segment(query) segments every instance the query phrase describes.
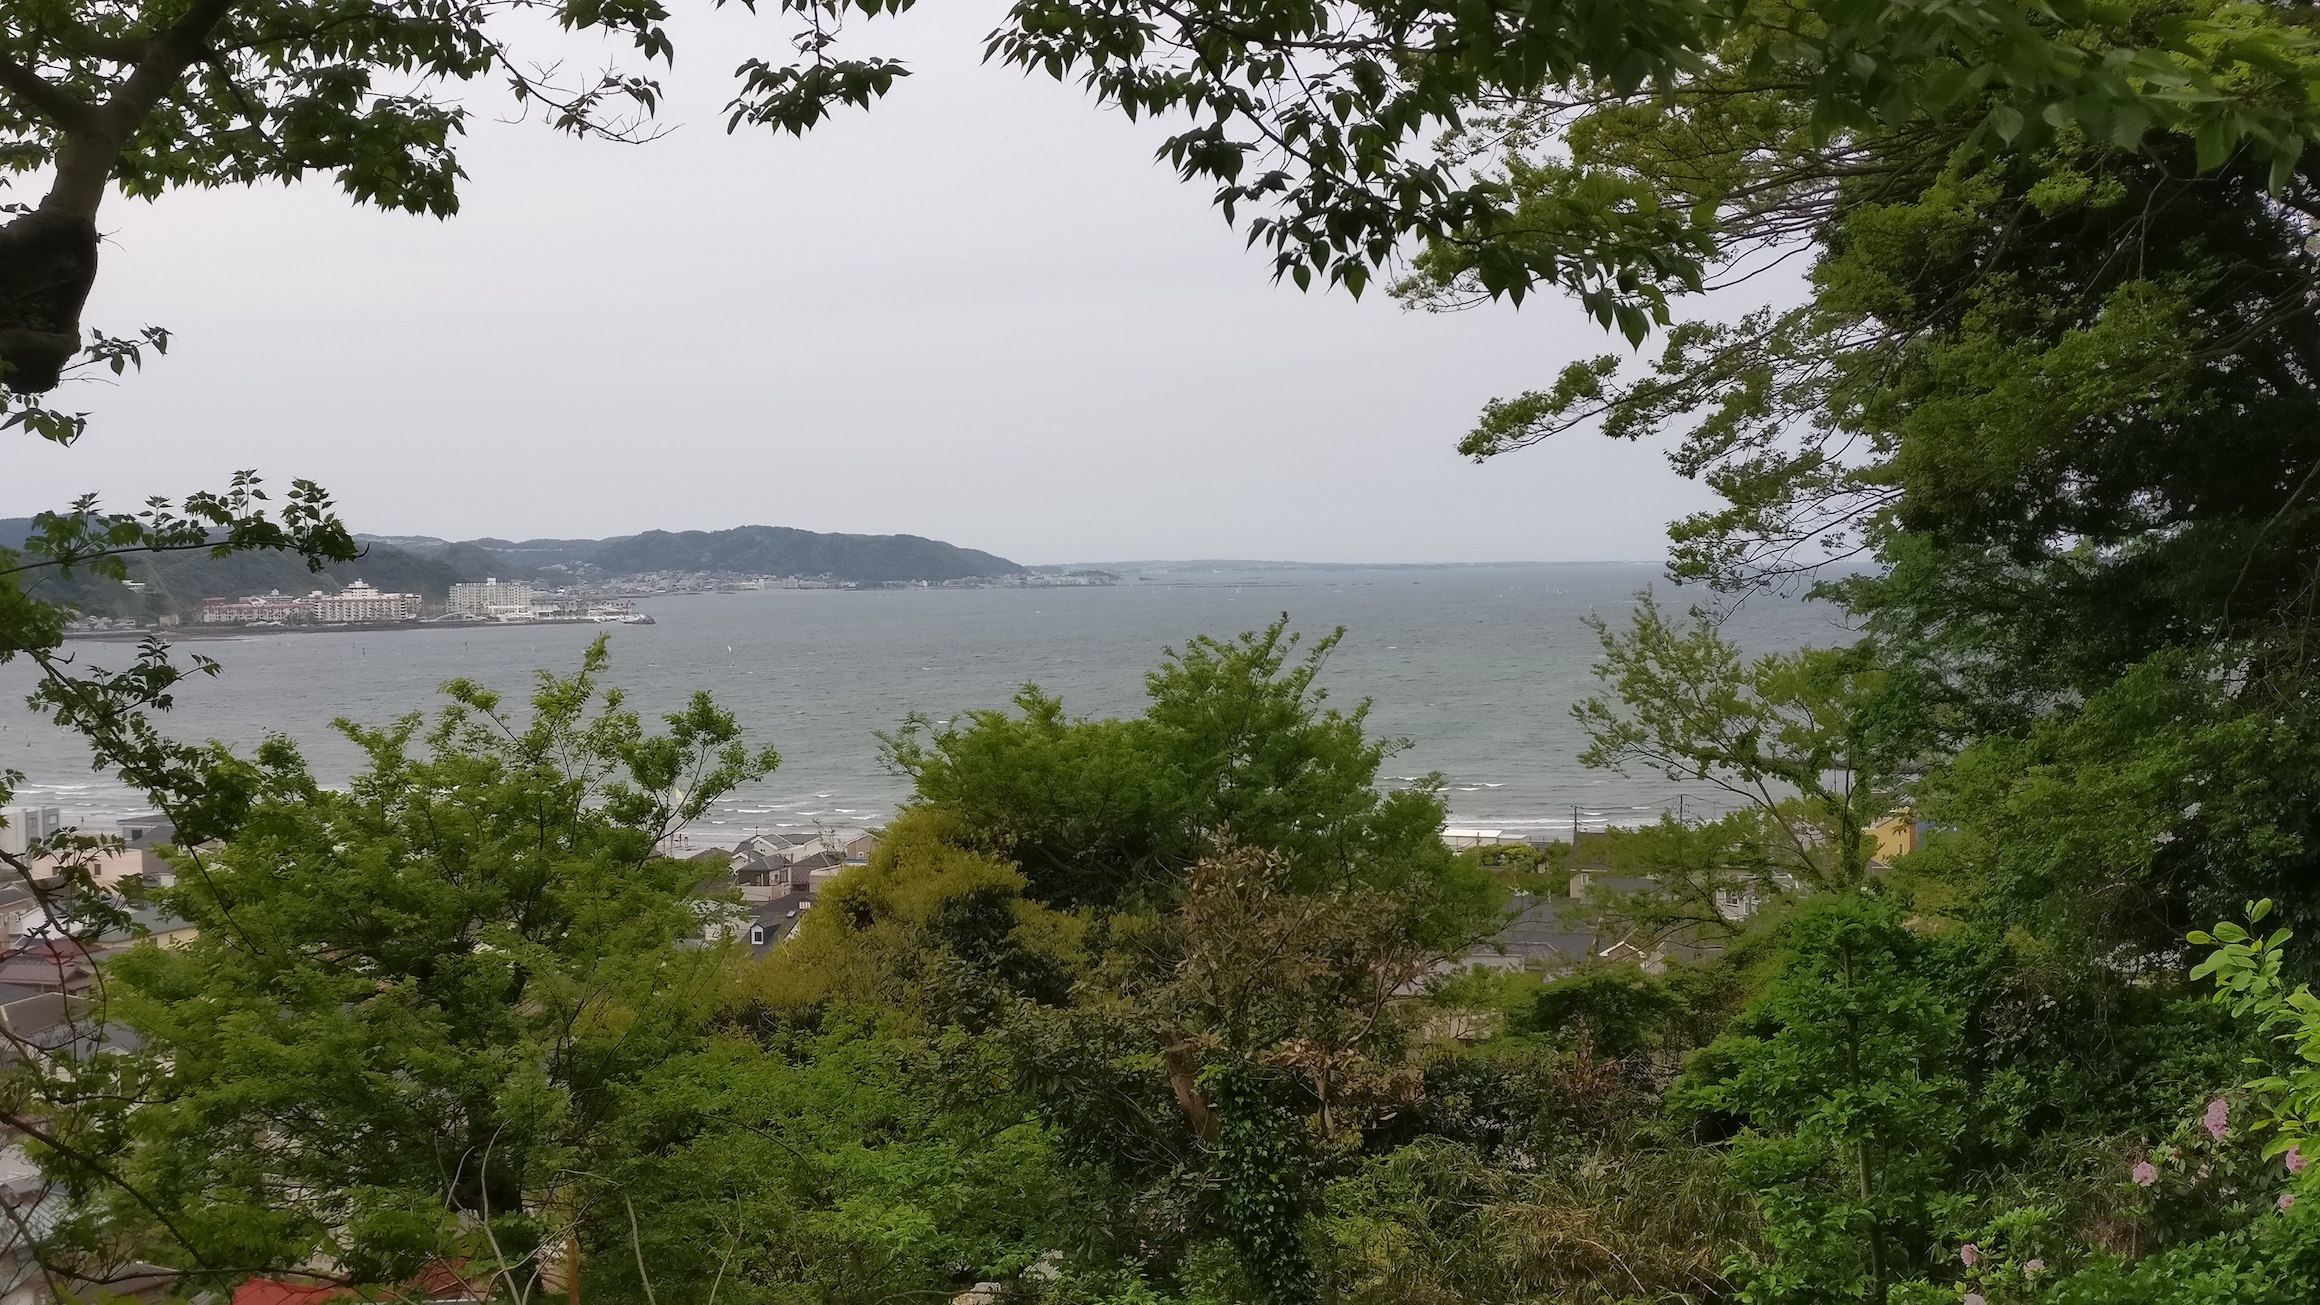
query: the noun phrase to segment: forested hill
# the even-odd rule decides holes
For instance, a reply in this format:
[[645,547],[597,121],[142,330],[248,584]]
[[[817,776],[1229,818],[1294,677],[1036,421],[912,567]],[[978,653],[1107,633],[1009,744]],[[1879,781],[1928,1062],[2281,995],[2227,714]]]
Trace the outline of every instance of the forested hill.
[[[130,556],[127,560],[130,577],[143,587],[136,590],[83,574],[67,580],[46,575],[33,579],[36,596],[69,602],[85,614],[142,620],[197,612],[209,596],[231,597],[275,591],[297,596],[319,589],[336,591],[357,578],[391,592],[413,592],[440,603],[453,583],[473,578],[451,559],[366,540],[363,556],[314,574],[295,555],[254,551],[216,559],[201,551]],[[32,530],[29,518],[0,518],[0,544],[15,546]]]
[[465,570],[488,564],[503,576],[523,577],[541,573],[582,574],[613,577],[662,572],[692,572],[811,577],[865,584],[928,582],[1021,574],[1024,569],[1006,558],[918,536],[821,533],[785,527],[747,526],[719,531],[656,531],[599,540],[543,539],[512,541],[490,538],[454,542],[422,537],[375,537],[375,542],[451,562]]
[[[1023,568],[1005,558],[917,536],[829,534],[779,527],[754,526],[715,532],[654,532],[602,540],[450,541],[428,537],[358,535],[365,555],[316,576],[287,554],[248,553],[218,560],[198,552],[131,558],[131,576],[145,586],[141,593],[104,581],[50,582],[56,593],[89,614],[141,618],[198,611],[206,597],[338,588],[357,577],[385,590],[419,593],[440,603],[453,583],[494,577],[558,584],[616,579],[658,572],[793,576],[874,585],[1022,574]],[[0,544],[13,545],[30,534],[28,518],[0,518]]]

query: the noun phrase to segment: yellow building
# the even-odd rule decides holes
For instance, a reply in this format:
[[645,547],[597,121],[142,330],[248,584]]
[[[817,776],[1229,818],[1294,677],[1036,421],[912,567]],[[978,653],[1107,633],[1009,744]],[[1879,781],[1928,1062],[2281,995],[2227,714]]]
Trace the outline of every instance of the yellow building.
[[1895,858],[1918,850],[1921,842],[1918,820],[1911,809],[1901,808],[1870,826],[1867,831],[1873,842],[1872,859],[1889,862]]

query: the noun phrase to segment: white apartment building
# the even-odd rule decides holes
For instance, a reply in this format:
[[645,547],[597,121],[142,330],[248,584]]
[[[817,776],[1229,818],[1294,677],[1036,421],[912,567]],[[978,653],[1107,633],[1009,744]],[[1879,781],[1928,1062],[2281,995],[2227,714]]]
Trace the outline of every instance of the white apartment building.
[[481,583],[458,583],[451,587],[447,611],[479,617],[490,617],[505,614],[530,615],[535,605],[534,589],[527,583],[501,582],[494,576]]
[[24,805],[0,808],[0,820],[5,820],[5,827],[0,829],[0,852],[18,856],[24,855],[32,842],[54,836],[61,830],[61,808],[54,806],[35,806]]
[[307,601],[313,605],[314,620],[324,623],[372,622],[410,620],[418,617],[421,599],[417,594],[383,592],[357,578],[336,595],[314,594]]
[[286,623],[310,619],[311,613],[305,601],[288,597],[276,590],[264,595],[255,595],[234,599],[209,597],[197,619],[201,624],[248,624],[258,622]]

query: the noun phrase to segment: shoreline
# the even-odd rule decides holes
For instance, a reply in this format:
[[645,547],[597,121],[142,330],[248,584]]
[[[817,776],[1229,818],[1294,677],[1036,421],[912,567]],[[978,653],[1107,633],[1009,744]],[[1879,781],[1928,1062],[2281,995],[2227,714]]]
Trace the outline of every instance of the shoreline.
[[287,624],[279,625],[185,626],[123,630],[65,631],[64,639],[120,643],[137,642],[158,636],[170,642],[279,635],[442,630],[474,630],[488,628],[524,629],[545,626],[608,626],[657,624],[649,615],[641,614],[642,620],[599,620],[592,618],[554,618],[519,621],[409,621]]

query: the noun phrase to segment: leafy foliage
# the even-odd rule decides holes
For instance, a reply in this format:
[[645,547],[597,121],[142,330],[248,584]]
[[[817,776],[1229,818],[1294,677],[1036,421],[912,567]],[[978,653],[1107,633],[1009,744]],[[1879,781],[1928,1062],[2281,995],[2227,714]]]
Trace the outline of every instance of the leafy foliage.
[[630,1247],[615,1209],[593,1293],[622,1300],[664,1299],[871,1302],[901,1291],[942,1293],[961,1262],[994,1273],[1020,1272],[1051,1246],[1062,1197],[1049,1131],[1012,1096],[989,1086],[1006,1069],[993,1044],[960,1038],[919,1041],[885,1036],[873,1025],[839,1021],[826,1030],[787,1029],[767,1042],[732,1029],[660,1065],[623,1088],[608,1183],[637,1212],[637,1243]]
[[1796,917],[1784,970],[1730,1037],[1704,1054],[1694,1108],[1728,1112],[1746,1123],[1732,1150],[1735,1178],[1759,1193],[1772,1255],[1750,1273],[1743,1300],[1887,1300],[1895,1284],[1933,1260],[1932,1235],[1948,1183],[1947,1163],[1963,1131],[1966,1085],[1960,1076],[1962,1012],[1951,1007],[1927,972],[1924,947],[1904,929],[1893,905],[1854,896],[1817,903]]
[[[1864,7],[1842,4],[1749,5],[1667,0],[1610,7],[1198,4],[1159,11],[1139,4],[1024,0],[987,42],[991,57],[1059,78],[1070,76],[1132,116],[1186,115],[1194,121],[1163,144],[1160,155],[1188,179],[1212,181],[1225,212],[1262,202],[1275,210],[1251,223],[1251,240],[1272,249],[1277,275],[1361,289],[1406,236],[1430,237],[1483,293],[1519,298],[1537,283],[1572,289],[1600,320],[1640,340],[1674,291],[1696,287],[1719,246],[1718,209],[1752,207],[1744,194],[1692,195],[1647,170],[1546,162],[1502,178],[1465,168],[1460,153],[1433,151],[1435,138],[1498,106],[1513,105],[1542,133],[1603,103],[1653,104],[1691,93],[1713,101],[1732,71],[1795,94],[1804,138],[1816,146],[1858,131],[1961,118],[1978,146],[2028,147],[2067,125],[2104,140],[2166,129],[2201,139],[2203,156],[2241,146],[2286,168],[2299,154],[2305,128],[2307,40],[2257,6],[2207,6],[2123,33],[2092,11],[1996,3]],[[800,93],[781,107],[792,119],[810,114],[814,97]],[[877,14],[889,4],[831,4]],[[839,65],[867,77],[875,64]]]
[[[1319,687],[1335,634],[1307,647],[1282,623],[1170,652],[1136,718],[1086,721],[1029,686],[1011,710],[905,723],[886,751],[916,791],[870,864],[841,876],[763,966],[693,942],[725,905],[654,849],[668,829],[771,765],[705,697],[653,733],[582,671],[542,682],[529,725],[466,683],[441,721],[348,729],[373,762],[348,792],[322,789],[280,740],[249,759],[165,739],[153,721],[185,673],[156,641],[122,672],[68,668],[52,578],[111,576],[154,549],[344,560],[353,543],[311,485],[271,516],[255,482],[122,518],[84,501],[0,561],[0,652],[39,666],[39,703],[178,820],[187,949],[136,948],[107,969],[95,1033],[0,1077],[7,1119],[76,1201],[43,1257],[82,1279],[158,1259],[204,1288],[298,1263],[385,1287],[449,1263],[515,1297],[576,1276],[591,1300],[889,1301],[972,1289],[1065,1302],[1504,1301],[2267,1302],[2311,1295],[2314,1202],[2299,1202],[2312,1018],[2279,936],[2234,933],[2188,974],[2181,928],[2209,904],[2276,895],[2290,921],[2313,913],[2312,528],[2312,34],[2292,9],[2202,0],[2090,7],[1973,3],[1401,7],[1022,0],[988,39],[992,59],[1082,84],[1129,114],[1186,115],[1162,156],[1250,224],[1281,277],[1360,289],[1414,239],[1423,249],[1399,291],[1436,308],[1560,285],[1633,342],[1672,322],[1671,300],[1813,244],[1809,304],[1720,324],[1676,324],[1642,377],[1600,358],[1488,410],[1464,449],[1484,458],[1595,420],[1621,438],[1664,433],[1724,504],[1677,526],[1676,575],[1738,593],[1865,550],[1880,568],[1829,586],[1869,635],[1859,647],[1744,658],[1706,615],[1602,628],[1604,694],[1579,706],[1592,764],[1720,785],[1742,810],[1609,837],[1613,869],[1649,882],[1616,910],[1703,953],[1698,965],[1432,982],[1497,925],[1507,887],[1565,888],[1572,859],[1450,854],[1437,782],[1382,787],[1386,741]],[[173,4],[16,8],[0,44],[0,134],[50,194],[0,232],[0,356],[18,393],[44,392],[71,361],[125,371],[168,337],[80,337],[100,195],[331,173],[359,200],[442,214],[456,206],[459,89],[496,72],[563,130],[640,135],[658,88],[626,72],[559,86],[520,70],[502,37],[526,12],[672,58],[659,6]],[[728,122],[796,131],[885,94],[907,68],[839,56],[839,19],[899,14],[890,0],[791,0],[797,57],[745,64]],[[1925,849],[1872,868],[1863,831],[1904,794],[1933,819]],[[82,418],[14,398],[8,423],[68,443]],[[57,917],[79,938],[123,916],[85,890]],[[94,842],[54,845],[79,891]],[[2238,1013],[2191,1000],[2198,978],[2219,979]]]
[[[2213,932],[2192,931],[2189,942],[2216,948],[2191,973],[2192,978],[2213,978],[2217,1003],[2227,1005],[2236,1019],[2251,1020],[2257,1032],[2270,1037],[2288,1054],[2288,1071],[2261,1077],[2245,1087],[2264,1101],[2267,1115],[2253,1126],[2271,1132],[2263,1153],[2268,1157],[2320,1148],[2320,1001],[2305,983],[2290,988],[2282,975],[2283,950],[2293,931],[2277,929],[2267,937],[2226,920],[2215,925]],[[2245,914],[2251,928],[2270,914],[2271,901],[2249,903]]]
[[776,758],[745,751],[733,720],[701,695],[655,735],[596,682],[607,655],[600,639],[575,676],[542,678],[528,723],[501,716],[496,695],[464,682],[447,687],[454,702],[421,739],[417,715],[380,730],[342,724],[371,762],[346,793],[319,787],[286,741],[268,743],[254,762],[222,762],[242,777],[247,804],[221,851],[182,850],[183,882],[158,897],[200,930],[182,949],[136,948],[111,967],[98,1019],[133,1031],[139,1048],[70,1062],[64,1086],[16,1084],[50,1115],[33,1152],[76,1198],[71,1243],[97,1257],[131,1247],[207,1273],[327,1257],[355,1281],[399,1281],[436,1257],[482,1258],[513,1284],[530,1280],[537,1243],[579,1201],[623,1083],[695,1042],[700,988],[717,984],[713,955],[670,949],[700,926],[689,900],[697,869],[657,857],[659,841],[734,785],[766,774]]
[[[1358,882],[1385,887],[1430,875],[1449,881],[1450,859],[1437,834],[1443,815],[1435,781],[1384,793],[1377,789],[1379,766],[1405,744],[1366,736],[1367,703],[1342,712],[1315,682],[1342,632],[1332,633],[1301,655],[1285,618],[1233,640],[1195,638],[1146,678],[1149,707],[1140,719],[1092,721],[1069,719],[1060,701],[1029,686],[1015,698],[1020,715],[979,710],[936,732],[922,717],[885,739],[888,763],[913,779],[921,807],[951,815],[977,847],[1021,864],[1034,896],[1054,902],[1106,906],[1166,895],[1189,865],[1226,841],[1285,854],[1299,887]],[[1485,877],[1466,875],[1461,901],[1484,891]]]
[[[1695,611],[1688,627],[1670,622],[1649,593],[1644,593],[1627,632],[1596,625],[1604,655],[1596,675],[1616,697],[1587,698],[1572,709],[1590,739],[1584,763],[1620,771],[1639,765],[1679,782],[1705,780],[1750,807],[1763,836],[1754,865],[1698,875],[1697,895],[1743,886],[1774,896],[1795,885],[1843,889],[1860,883],[1866,867],[1865,829],[1891,798],[1893,776],[1908,756],[1876,710],[1884,672],[1857,650],[1811,649],[1747,660],[1707,617]],[[1719,832],[1736,843],[1750,832],[1737,827]]]

